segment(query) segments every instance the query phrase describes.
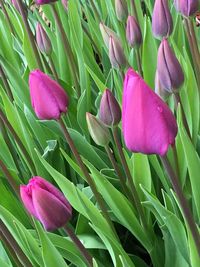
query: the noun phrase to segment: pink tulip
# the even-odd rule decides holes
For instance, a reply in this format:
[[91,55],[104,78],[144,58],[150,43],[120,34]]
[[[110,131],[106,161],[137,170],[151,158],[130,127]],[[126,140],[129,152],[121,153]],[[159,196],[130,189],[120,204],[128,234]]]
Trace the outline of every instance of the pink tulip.
[[155,94],[148,86],[144,81],[134,70],[130,68],[127,72],[125,77],[124,84],[123,94],[122,111],[122,121],[123,133],[126,145],[128,149],[134,152],[138,152],[146,154],[157,154],[162,156],[166,154],[168,150],[169,146],[174,144],[177,133],[177,125],[176,120],[173,114],[166,104],[162,101],[160,97]]
[[62,112],[66,112],[67,111],[68,103],[68,97],[66,93],[62,87],[55,81],[52,79],[47,75],[39,70],[35,70],[30,73],[29,80],[30,91],[32,106],[38,118],[47,120],[54,119],[56,120],[60,118]]
[[31,215],[41,222],[46,230],[52,231],[64,226],[70,219],[72,214],[72,210],[71,206],[67,200],[64,196],[61,191],[60,191],[54,186],[50,183],[44,179],[38,176],[35,176],[29,180],[28,185],[20,185],[20,193],[22,201],[25,207]]

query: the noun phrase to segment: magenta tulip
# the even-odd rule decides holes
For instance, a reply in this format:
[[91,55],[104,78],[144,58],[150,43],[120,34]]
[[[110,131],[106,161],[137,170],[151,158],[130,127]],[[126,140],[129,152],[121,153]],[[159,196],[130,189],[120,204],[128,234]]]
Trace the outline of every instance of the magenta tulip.
[[44,179],[38,176],[35,176],[29,180],[28,185],[20,185],[20,193],[22,201],[25,207],[31,215],[41,222],[46,230],[52,231],[64,226],[70,219],[72,215],[72,210],[71,206],[61,191],[60,191],[54,186],[50,183]]
[[29,80],[30,93],[31,97],[32,106],[38,118],[47,120],[54,119],[56,120],[59,119],[62,113],[67,111],[68,103],[68,97],[66,93],[62,87],[55,81],[52,79],[47,75],[39,70],[35,70],[30,73]]
[[173,114],[166,104],[162,100],[162,99],[153,92],[144,81],[134,70],[130,68],[127,72],[125,76],[123,93],[122,112],[122,122],[123,134],[127,148],[134,152],[138,152],[146,154],[157,154],[162,156],[166,154],[168,150],[169,146],[174,144],[177,133],[177,125],[176,120]]

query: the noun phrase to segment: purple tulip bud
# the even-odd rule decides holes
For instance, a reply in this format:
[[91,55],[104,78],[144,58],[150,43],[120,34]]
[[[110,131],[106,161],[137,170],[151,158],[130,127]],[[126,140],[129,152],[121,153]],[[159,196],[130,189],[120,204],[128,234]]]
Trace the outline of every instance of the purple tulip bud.
[[156,0],[154,6],[152,17],[152,29],[154,37],[159,38],[167,37],[172,33],[173,27],[173,22],[171,14],[169,8],[168,4],[168,0]]
[[66,93],[62,87],[55,81],[48,76],[39,70],[35,70],[30,73],[29,80],[30,93],[31,97],[32,106],[36,114],[39,119],[49,120],[54,119],[56,120],[60,118],[62,112],[66,112],[67,111],[68,103],[68,97]]
[[106,125],[112,127],[119,124],[119,123],[121,119],[121,109],[116,99],[112,93],[109,89],[106,89],[103,94],[101,100],[100,104],[100,108],[99,117],[102,122]]
[[136,20],[133,16],[128,16],[126,28],[126,38],[128,42],[131,47],[138,46],[140,46],[142,42],[142,35],[140,27]]
[[61,191],[60,191],[54,186],[50,183],[44,179],[38,176],[35,176],[29,180],[28,185],[20,185],[20,193],[22,201],[25,207],[31,215],[41,222],[46,230],[52,231],[64,226],[70,219],[72,215],[72,210],[71,206]]
[[166,154],[168,150],[169,146],[174,144],[177,133],[177,125],[176,120],[173,114],[167,105],[163,102],[161,98],[155,94],[153,90],[151,90],[141,77],[132,69],[130,68],[127,72],[125,76],[123,93],[122,112],[122,122],[123,134],[126,146],[130,150],[134,152],[138,152],[146,154],[157,154],[162,156]]
[[68,12],[68,0],[63,0],[61,1],[63,6],[66,12],[67,10]]
[[167,90],[172,91],[179,88],[182,84],[184,81],[184,75],[181,67],[174,53],[168,43],[167,39],[163,39],[161,43],[158,51],[157,68],[160,81],[162,87]]
[[35,0],[36,5],[42,5],[52,3],[58,1],[56,0]]
[[102,146],[106,146],[109,142],[110,140],[110,136],[109,131],[107,127],[103,125],[103,123],[94,116],[91,114],[87,112],[86,115],[86,119],[88,127],[89,132],[92,138],[97,145]]
[[159,78],[158,71],[156,71],[155,80],[155,93],[160,96],[163,100],[164,101],[166,101],[172,92],[171,93],[163,88],[161,85]]
[[120,40],[113,38],[115,37],[110,36],[109,43],[109,55],[110,61],[112,65],[112,67],[116,68],[120,68],[125,66],[126,64],[126,60],[124,52],[120,42],[118,41]]
[[46,54],[49,55],[51,54],[52,50],[51,42],[47,34],[44,29],[40,23],[37,23],[36,30],[36,41],[39,48],[41,52]]
[[109,42],[110,36],[111,36],[116,39],[120,41],[116,33],[108,27],[106,26],[101,22],[99,25],[100,27],[100,32],[101,30],[102,37],[107,48],[109,48]]
[[122,0],[115,0],[115,9],[117,17],[119,21],[122,21],[127,18],[128,14],[128,9],[126,1]]
[[199,6],[199,1],[197,0],[175,0],[174,2],[176,10],[182,14],[183,15],[187,17],[194,15],[198,10]]

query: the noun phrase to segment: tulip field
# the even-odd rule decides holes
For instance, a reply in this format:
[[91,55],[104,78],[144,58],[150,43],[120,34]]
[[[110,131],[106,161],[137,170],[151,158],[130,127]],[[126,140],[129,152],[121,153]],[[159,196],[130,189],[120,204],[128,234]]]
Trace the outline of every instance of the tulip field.
[[0,0],[0,267],[200,267],[200,262],[200,0]]

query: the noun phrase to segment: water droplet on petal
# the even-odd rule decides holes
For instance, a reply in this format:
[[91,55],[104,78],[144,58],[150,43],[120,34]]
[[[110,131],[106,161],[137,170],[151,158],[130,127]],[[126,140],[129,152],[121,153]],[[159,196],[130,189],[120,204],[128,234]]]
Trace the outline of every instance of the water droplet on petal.
[[163,111],[162,107],[158,106],[157,109],[161,114]]

